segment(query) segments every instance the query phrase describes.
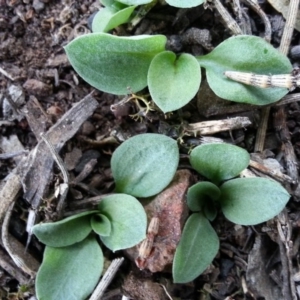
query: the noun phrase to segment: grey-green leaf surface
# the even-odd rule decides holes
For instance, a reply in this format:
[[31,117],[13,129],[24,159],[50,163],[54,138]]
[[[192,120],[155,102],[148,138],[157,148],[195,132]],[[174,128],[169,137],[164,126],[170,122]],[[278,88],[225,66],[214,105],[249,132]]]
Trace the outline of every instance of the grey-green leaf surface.
[[151,36],[141,35],[143,36],[123,37],[114,36],[106,33],[92,33],[78,37],[68,44],[65,48],[69,61],[77,73],[87,82],[94,87],[105,92],[119,95],[123,95],[127,94],[131,91],[136,92],[141,90],[147,86],[147,75],[150,64],[152,60],[156,55],[164,50],[166,42],[166,37],[161,35]]
[[223,143],[219,144],[215,143],[213,144],[207,144],[201,145],[193,149],[190,156],[190,162],[194,169],[201,174],[212,181],[217,184],[224,180],[230,179],[236,176],[249,165],[250,157],[247,151],[237,146],[232,145]]
[[172,6],[180,8],[189,8],[194,7],[200,5],[204,3],[204,0],[184,0],[186,1],[180,0],[166,0],[167,3]]
[[123,9],[119,11],[115,11],[107,7],[104,8],[99,11],[94,17],[92,24],[92,30],[94,33],[97,32],[107,32],[116,27],[127,22],[135,8],[135,6],[131,6]]
[[88,236],[92,229],[90,223],[91,216],[99,211],[91,211],[78,214],[64,219],[57,222],[49,223],[38,224],[33,227],[33,232],[37,237],[40,241],[48,246],[55,247],[63,247],[68,246],[81,241]]
[[138,197],[149,197],[159,193],[170,183],[174,176],[179,162],[179,150],[176,141],[166,136],[159,134],[143,134],[132,137],[119,146],[113,153],[111,163],[112,172],[116,185],[116,192],[123,193]]
[[95,232],[99,235],[104,236],[109,236],[111,232],[111,223],[110,221],[105,215],[101,214],[96,214],[92,216],[91,221],[91,226],[94,232]]
[[121,1],[111,0],[100,0],[101,4],[106,7],[116,11],[122,10],[122,9],[126,8],[126,5],[120,2]]
[[219,239],[215,231],[202,213],[193,213],[189,218],[184,227],[181,239],[177,247],[173,263],[173,278],[175,283],[184,283],[192,281],[202,273],[211,263],[219,250]]
[[98,281],[101,275],[103,267],[103,255],[100,247],[95,238],[89,237],[82,241],[73,245],[67,247],[59,248],[46,247],[42,264],[37,274],[36,283],[36,293],[39,300],[84,300],[92,292]]
[[208,84],[215,94],[224,99],[237,102],[248,103],[258,105],[266,105],[277,101],[288,93],[288,89],[282,88],[263,88],[251,86],[236,82],[228,78],[224,74],[225,71],[231,71],[248,72],[267,75],[284,74],[289,73],[293,70],[291,64],[288,58],[277,50],[270,44],[261,38],[254,36],[240,35],[229,38],[216,47],[212,52],[204,56],[198,56],[197,58],[201,66],[205,67]]
[[143,207],[137,199],[129,195],[123,194],[115,194],[104,198],[100,203],[98,207],[100,212],[108,218],[111,224],[111,231],[109,236],[100,236],[101,239],[105,246],[114,251],[132,247],[144,239],[146,235],[147,219],[146,214]]
[[164,113],[176,110],[184,106],[195,96],[199,89],[201,78],[200,67],[195,57],[189,54],[182,54],[176,58],[176,54],[170,51],[165,51],[155,56],[150,65],[148,76],[148,85],[151,96],[153,100],[156,104]]
[[204,182],[199,182],[195,184],[188,189],[187,196],[187,204],[190,210],[194,212],[201,211],[205,205],[209,202],[211,202],[215,201],[219,199],[221,193],[219,188],[214,184],[210,182],[202,181]]
[[237,224],[246,225],[255,225],[266,221],[274,217],[281,212],[287,203],[290,197],[289,193],[278,183],[272,180],[264,178],[241,178],[237,179],[234,179],[224,183],[221,187],[221,196],[220,201],[222,210],[226,218]]

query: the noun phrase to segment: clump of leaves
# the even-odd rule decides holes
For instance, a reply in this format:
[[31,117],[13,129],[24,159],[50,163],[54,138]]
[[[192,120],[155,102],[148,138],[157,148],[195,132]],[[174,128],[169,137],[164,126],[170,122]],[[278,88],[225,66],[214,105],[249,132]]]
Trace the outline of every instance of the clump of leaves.
[[289,91],[285,88],[272,88],[264,89],[259,87],[249,86],[230,80],[224,75],[224,71],[235,71],[262,74],[283,74],[291,72],[292,67],[288,58],[280,53],[268,43],[259,37],[242,35],[229,38],[223,42],[207,55],[195,57],[189,54],[184,53],[180,55],[165,50],[166,42],[166,37],[162,35],[148,36],[119,37],[103,33],[91,33],[77,38],[67,45],[65,49],[70,62],[78,74],[86,81],[97,89],[113,94],[124,95],[128,93],[128,87],[133,92],[138,92],[148,86],[152,99],[164,113],[178,109],[187,104],[196,94],[199,89],[201,78],[200,67],[205,67],[207,75],[208,83],[214,92],[221,98],[233,101],[261,105],[265,105],[278,101]]
[[247,225],[255,225],[266,221],[274,217],[284,208],[290,197],[288,193],[280,184],[273,180],[262,178],[242,178],[232,179],[248,166],[250,158],[248,152],[236,146],[225,144],[207,144],[196,147],[191,153],[190,158],[190,162],[194,169],[212,182],[203,181],[196,184],[189,188],[187,196],[187,203],[192,213],[185,225],[180,242],[176,250],[173,265],[173,278],[176,283],[183,283],[191,281],[201,274],[213,260],[219,249],[219,240],[217,235],[209,221],[213,221],[216,216],[218,207],[220,207],[225,217],[236,224]]
[[144,134],[130,138],[116,149],[112,157],[111,167],[116,186],[116,193],[106,197],[99,203],[97,210],[81,213],[53,223],[38,224],[33,227],[33,232],[42,243],[46,244],[43,261],[36,278],[36,293],[39,300],[46,299],[52,300],[63,299],[75,300],[85,299],[92,292],[102,273],[104,259],[101,248],[97,241],[97,236],[104,245],[112,251],[116,251],[134,246],[146,237],[147,218],[141,203],[133,196],[142,197],[147,197],[161,192],[170,182],[174,176],[179,162],[179,150],[176,142],[170,138],[159,134]]

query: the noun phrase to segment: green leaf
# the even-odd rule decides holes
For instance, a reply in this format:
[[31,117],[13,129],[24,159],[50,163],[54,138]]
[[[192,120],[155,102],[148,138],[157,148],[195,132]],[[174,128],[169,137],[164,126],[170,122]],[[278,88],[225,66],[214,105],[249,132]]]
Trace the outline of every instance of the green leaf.
[[263,178],[239,178],[224,183],[221,187],[221,197],[220,201],[223,213],[229,220],[237,224],[246,225],[255,225],[266,221],[274,217],[281,212],[289,200],[290,196],[286,190],[278,183],[272,180]]
[[163,51],[166,43],[166,37],[161,35],[151,36],[145,36],[147,35],[128,37],[119,37],[104,33],[92,33],[78,37],[68,44],[65,48],[69,61],[77,73],[92,86],[104,92],[120,95],[129,94],[129,89],[133,92],[139,91],[147,86],[147,75],[150,64],[155,55]]
[[124,4],[119,2],[120,1],[110,0],[100,0],[101,4],[107,8],[114,9],[112,10],[118,11],[123,9],[126,8],[126,4],[125,6]]
[[92,216],[91,221],[91,226],[94,231],[95,232],[99,235],[104,236],[109,236],[111,232],[111,223],[110,221],[105,215],[101,214],[96,214]]
[[283,74],[290,73],[292,69],[291,63],[288,58],[277,50],[270,44],[261,38],[254,36],[240,35],[229,38],[219,45],[208,55],[196,57],[201,65],[206,69],[206,74],[209,85],[216,95],[224,99],[233,101],[258,105],[266,105],[277,101],[287,94],[288,90],[284,88],[261,88],[242,84],[229,79],[224,74],[225,71],[231,71],[248,72],[267,75]]
[[188,189],[187,196],[187,204],[191,211],[195,212],[200,211],[202,210],[205,205],[209,202],[213,202],[219,199],[221,193],[219,188],[215,185],[212,183],[203,181],[195,184]]
[[124,194],[114,194],[103,199],[98,206],[100,212],[108,218],[111,224],[111,232],[109,236],[100,236],[101,239],[105,246],[114,251],[132,247],[140,242],[146,237],[147,217],[143,207],[138,200],[131,196]]
[[180,8],[188,8],[197,6],[204,3],[205,0],[173,0],[166,0],[167,3],[172,6]]
[[84,300],[92,292],[98,281],[101,275],[103,267],[103,255],[100,247],[94,238],[90,237],[80,242],[68,247],[59,248],[45,247],[43,262],[37,274],[36,283],[36,293],[39,300]]
[[40,241],[48,246],[55,247],[63,247],[71,245],[81,241],[87,237],[90,233],[92,229],[90,223],[91,215],[96,213],[99,211],[90,211],[77,214],[57,222],[49,223],[38,224],[33,227],[33,232],[37,237]]
[[173,265],[173,278],[175,283],[184,283],[192,281],[202,273],[209,265],[213,260],[217,253],[219,248],[219,240],[215,231],[202,213],[193,213],[189,218],[184,227],[181,239],[176,250]]
[[243,170],[249,165],[250,157],[247,151],[239,147],[232,145],[223,143],[221,144],[213,143],[215,144],[207,144],[201,145],[193,149],[190,156],[190,162],[193,168],[202,175],[211,180],[218,185],[222,181],[233,178],[239,174]]
[[133,5],[137,6],[138,5],[142,5],[147,4],[153,1],[156,1],[154,0],[117,0],[121,3],[128,5]]
[[151,96],[153,100],[164,113],[179,109],[185,105],[195,96],[199,89],[201,78],[200,67],[195,57],[189,54],[182,54],[176,59],[176,54],[170,51],[165,51],[155,56],[150,65],[148,76],[148,84]]
[[171,182],[176,172],[179,160],[179,150],[176,141],[160,134],[154,134],[151,133],[134,136],[126,141],[113,152],[111,163],[112,173],[115,180],[117,192],[129,194],[138,197],[149,197],[159,193]]
[[117,12],[107,7],[100,10],[95,16],[92,23],[92,30],[94,33],[97,32],[107,32],[116,27],[128,21],[131,15],[135,8],[135,6],[131,6],[123,9]]
[[208,220],[212,222],[216,217],[217,215],[217,210],[216,203],[213,201],[211,201],[207,203],[204,207],[203,211],[204,215]]

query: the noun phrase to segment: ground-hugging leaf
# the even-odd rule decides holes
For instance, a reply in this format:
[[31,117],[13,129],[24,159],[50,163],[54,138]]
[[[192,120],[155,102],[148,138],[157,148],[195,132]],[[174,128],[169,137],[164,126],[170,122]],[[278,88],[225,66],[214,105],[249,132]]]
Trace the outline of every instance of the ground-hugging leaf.
[[241,178],[237,179],[234,179],[224,183],[221,187],[221,196],[220,201],[222,210],[226,218],[237,224],[246,225],[255,225],[266,221],[274,217],[281,212],[287,203],[290,197],[289,193],[278,183],[273,180],[262,178]]
[[126,8],[126,5],[120,2],[121,1],[111,0],[100,0],[101,4],[106,7],[117,11],[122,9]]
[[111,223],[110,221],[105,215],[101,214],[96,214],[92,216],[91,221],[91,226],[94,232],[102,236],[109,236],[111,232]]
[[87,237],[90,233],[92,229],[90,223],[91,216],[99,211],[91,211],[78,214],[53,223],[48,223],[38,224],[33,227],[33,232],[37,237],[40,241],[48,246],[55,247],[63,247],[71,245],[81,241]]
[[100,10],[94,17],[92,24],[92,30],[94,33],[97,32],[107,32],[116,27],[127,22],[128,22],[129,19],[135,8],[135,6],[131,6],[123,9],[119,11],[116,11],[106,7]]
[[219,199],[221,193],[219,188],[214,184],[210,182],[204,181],[195,184],[188,189],[187,196],[187,204],[190,210],[194,212],[202,211],[204,206],[209,202],[215,201]]
[[179,150],[176,141],[166,136],[159,134],[148,133],[135,136],[127,140],[115,150],[112,156],[111,165],[112,172],[116,185],[116,191],[119,193],[124,193],[138,197],[149,197],[159,193],[171,182],[176,172],[179,160]]
[[92,292],[98,281],[101,275],[103,267],[103,256],[101,248],[94,237],[89,237],[84,240],[71,246],[59,248],[46,247],[42,264],[37,274],[36,283],[36,292],[38,300],[84,300]]
[[172,6],[180,8],[189,8],[197,6],[202,4],[206,1],[204,0],[184,0],[186,1],[180,0],[166,0],[167,3]]
[[248,72],[267,75],[284,74],[290,73],[292,69],[291,63],[288,58],[277,50],[270,44],[261,38],[254,36],[240,35],[229,38],[216,47],[212,52],[207,55],[197,57],[199,62],[206,70],[207,82],[216,95],[224,99],[237,102],[248,103],[258,105],[266,105],[277,101],[287,94],[288,90],[284,88],[263,88],[255,87],[236,82],[227,78],[224,74],[225,71],[231,71]]
[[151,36],[146,35],[129,37],[119,37],[104,33],[92,33],[78,37],[68,44],[65,48],[69,61],[77,73],[87,82],[94,87],[105,92],[119,95],[123,95],[141,90],[147,86],[147,75],[150,64],[155,55],[163,51],[166,43],[166,37],[161,35]]
[[189,218],[184,227],[181,239],[176,250],[173,265],[173,278],[175,283],[184,283],[192,281],[202,273],[209,265],[213,260],[219,249],[219,239],[215,231],[202,213],[193,213]]
[[190,156],[190,162],[194,169],[202,175],[209,179],[218,185],[222,181],[233,178],[239,174],[243,170],[249,165],[250,157],[247,151],[237,146],[232,145],[223,143],[214,143],[212,144],[207,144],[201,145],[193,149]]
[[107,217],[111,224],[111,231],[109,236],[100,236],[101,239],[105,246],[114,251],[115,251],[132,247],[142,241],[146,237],[147,217],[143,207],[137,199],[129,195],[123,194],[115,194],[106,197],[100,202],[98,207],[99,211]]
[[176,110],[184,106],[195,96],[199,89],[201,78],[200,67],[195,57],[189,54],[182,54],[177,58],[176,54],[170,51],[165,51],[155,56],[150,65],[148,73],[148,85],[151,96],[153,100],[156,104],[164,113]]

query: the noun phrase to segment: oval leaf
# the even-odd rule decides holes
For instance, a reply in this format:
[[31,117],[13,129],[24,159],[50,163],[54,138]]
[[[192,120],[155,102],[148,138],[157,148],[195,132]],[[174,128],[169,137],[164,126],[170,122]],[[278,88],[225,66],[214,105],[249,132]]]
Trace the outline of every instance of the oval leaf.
[[119,37],[104,33],[92,33],[78,37],[68,44],[65,48],[69,61],[79,75],[92,86],[100,90],[110,93],[120,95],[128,94],[129,90],[133,92],[139,91],[147,86],[147,75],[150,64],[155,55],[163,51],[166,43],[166,37],[161,35],[149,36]]
[[219,188],[215,185],[213,183],[207,182],[200,182],[188,188],[187,197],[187,204],[191,211],[195,212],[200,211],[202,210],[205,205],[209,202],[211,202],[215,201],[219,199],[221,193]]
[[111,232],[111,224],[109,220],[105,215],[101,214],[96,214],[92,216],[91,221],[91,226],[94,231],[95,232],[99,235],[104,236],[109,236]]
[[90,223],[91,215],[96,213],[99,211],[91,211],[78,214],[59,221],[58,222],[38,224],[32,227],[33,232],[37,237],[40,241],[48,246],[55,247],[63,247],[68,246],[81,241],[88,236],[92,229]]
[[103,267],[103,255],[100,247],[94,238],[90,237],[78,243],[67,247],[59,248],[45,247],[43,262],[37,274],[36,283],[36,293],[39,300],[61,300],[65,299],[72,300],[84,300],[92,292],[98,281],[101,275]]
[[204,3],[205,0],[184,0],[186,1],[180,0],[166,0],[167,3],[172,6],[180,8],[188,8],[197,6],[203,3]]
[[181,239],[176,250],[173,265],[173,278],[175,283],[185,283],[193,280],[201,274],[211,263],[219,250],[219,239],[215,231],[202,213],[193,213],[189,218],[184,227]]
[[132,137],[126,141],[113,152],[111,163],[112,172],[116,185],[116,191],[119,192],[129,194],[138,197],[150,197],[160,192],[170,183],[173,178],[177,168],[179,160],[179,150],[176,141],[160,134],[142,134]]
[[118,11],[124,8],[126,8],[126,5],[125,5],[121,3],[119,2],[121,1],[111,0],[100,0],[100,1],[102,5],[115,11]]
[[222,210],[226,218],[237,224],[246,225],[255,225],[266,221],[274,217],[280,213],[287,203],[290,197],[287,191],[278,183],[272,180],[263,178],[238,178],[224,183],[221,187],[221,199],[220,199]]
[[148,84],[151,96],[153,100],[164,113],[179,109],[185,105],[195,96],[199,89],[201,78],[200,67],[195,57],[189,54],[182,54],[176,59],[176,54],[170,51],[165,51],[155,56],[150,65],[148,76]]
[[249,165],[250,157],[247,151],[239,147],[232,145],[223,143],[219,144],[215,143],[216,144],[207,144],[201,145],[193,149],[190,156],[190,162],[194,169],[202,175],[211,180],[217,184],[224,180],[230,179],[236,176]]
[[92,23],[92,30],[94,33],[97,32],[107,32],[116,27],[127,22],[135,8],[135,6],[130,6],[132,7],[128,7],[116,12],[109,8],[104,8],[99,11],[95,16]]
[[105,246],[114,251],[132,247],[144,239],[146,235],[147,217],[143,207],[138,200],[131,196],[124,194],[116,194],[104,198],[100,203],[98,207],[101,213],[105,215],[109,220],[111,224],[111,232],[109,236],[100,236],[101,239]]
[[224,99],[233,101],[253,104],[258,105],[264,105],[276,102],[289,92],[284,88],[261,88],[242,84],[229,79],[224,74],[225,71],[231,71],[248,72],[267,75],[284,74],[289,73],[293,70],[291,64],[288,58],[277,50],[264,40],[258,37],[245,35],[239,35],[226,40],[214,49],[210,54],[203,56],[197,58],[199,62],[206,70],[206,74],[209,85],[216,95]]

